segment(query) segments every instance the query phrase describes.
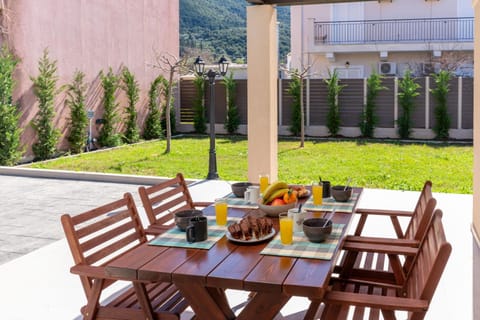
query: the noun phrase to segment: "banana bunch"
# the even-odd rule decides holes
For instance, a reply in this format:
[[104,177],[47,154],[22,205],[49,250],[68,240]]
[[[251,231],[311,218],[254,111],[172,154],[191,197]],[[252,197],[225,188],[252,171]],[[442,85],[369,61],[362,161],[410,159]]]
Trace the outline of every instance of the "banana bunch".
[[283,195],[289,191],[289,188],[286,182],[278,181],[273,183],[265,190],[265,191],[262,197],[263,197],[263,204],[267,204],[271,202],[275,199],[278,198],[283,197]]

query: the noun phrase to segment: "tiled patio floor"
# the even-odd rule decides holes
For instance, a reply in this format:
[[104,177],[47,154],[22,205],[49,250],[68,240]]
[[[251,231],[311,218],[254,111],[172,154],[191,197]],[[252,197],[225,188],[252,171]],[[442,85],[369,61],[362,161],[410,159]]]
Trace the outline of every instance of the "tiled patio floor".
[[[59,215],[64,212],[79,213],[87,205],[81,199],[81,194],[73,191],[80,183],[93,194],[100,195],[105,199],[117,198],[125,191],[135,192],[137,185],[120,183],[108,184],[67,180],[62,181],[36,178],[22,178],[10,176],[0,176],[0,192],[3,196],[4,212],[8,212],[10,226],[0,223],[0,252],[7,252],[13,246],[19,246],[19,242],[25,242],[22,249],[37,244],[40,248],[26,254],[21,252],[8,255],[0,266],[1,300],[0,318],[12,320],[41,319],[57,320],[76,319],[79,314],[79,309],[86,301],[78,278],[68,272],[72,262],[70,253],[62,236],[57,233],[60,229]],[[426,319],[472,319],[472,236],[470,230],[472,210],[472,195],[433,193],[444,213],[443,220],[448,240],[453,244],[453,251],[428,313]],[[358,207],[402,209],[412,210],[418,196],[418,192],[406,192],[386,190],[365,189]],[[198,183],[192,187],[192,195],[195,201],[207,201],[229,192],[230,185],[222,180]],[[294,298],[286,305],[277,319],[301,319],[308,302],[302,298]],[[365,231],[371,234],[386,235],[394,232],[385,227],[387,220],[370,219]],[[36,220],[39,225],[24,229],[25,238],[8,237],[9,229],[23,227]],[[244,292],[229,291],[228,295],[234,306],[244,300],[246,296]],[[37,217],[22,215],[15,211],[22,207],[19,202],[29,203],[28,211],[37,212]],[[35,236],[34,232],[43,232],[43,242],[34,244],[29,243],[42,236]],[[41,210],[48,203],[50,216],[42,218]],[[27,201],[31,191],[38,200],[37,204]],[[58,193],[65,195],[52,201],[45,201]],[[80,204],[77,212],[72,204]]]

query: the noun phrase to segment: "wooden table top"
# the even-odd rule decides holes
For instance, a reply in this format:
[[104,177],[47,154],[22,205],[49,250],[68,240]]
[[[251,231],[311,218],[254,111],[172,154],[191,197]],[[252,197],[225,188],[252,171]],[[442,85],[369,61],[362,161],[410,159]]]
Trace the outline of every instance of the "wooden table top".
[[[155,246],[144,244],[125,254],[108,264],[106,271],[109,276],[130,280],[174,282],[191,303],[192,307],[199,318],[212,319],[222,319],[232,317],[225,311],[217,317],[213,315],[211,310],[202,314],[203,310],[208,308],[208,303],[203,300],[217,297],[212,292],[211,288],[222,289],[236,289],[256,292],[258,296],[258,305],[246,310],[245,320],[254,315],[253,309],[268,303],[272,303],[273,299],[284,301],[272,311],[282,307],[291,296],[302,296],[314,299],[321,299],[325,292],[339,253],[338,247],[331,260],[297,258],[265,255],[259,254],[268,242],[244,245],[231,242],[224,235],[210,250],[172,247]],[[346,225],[343,236],[348,230],[354,214],[337,212],[333,218],[333,222]],[[242,217],[246,215],[260,215],[259,209],[251,209],[229,208],[229,216]],[[214,215],[214,207],[204,208],[204,215]],[[210,297],[202,297],[201,302],[190,301],[189,297],[194,300],[199,296],[205,295],[210,292]],[[278,225],[278,219],[273,218],[275,230],[279,230]],[[226,307],[217,302],[216,306],[221,309]],[[356,188],[355,192],[361,194],[362,189]],[[189,296],[196,290],[195,296]],[[259,313],[255,311],[255,315],[259,317]],[[314,214],[310,212],[306,216]]]

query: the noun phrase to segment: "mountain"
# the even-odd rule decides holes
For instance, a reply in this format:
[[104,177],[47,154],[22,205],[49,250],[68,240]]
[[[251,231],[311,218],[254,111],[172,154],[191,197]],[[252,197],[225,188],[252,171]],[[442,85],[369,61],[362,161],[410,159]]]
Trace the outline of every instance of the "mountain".
[[[246,62],[246,6],[249,4],[244,0],[180,0],[180,49],[182,56],[186,51],[196,50],[202,52],[211,52],[216,59],[222,55],[224,55],[232,61],[241,62]],[[284,61],[288,52],[290,52],[290,7],[279,7],[277,9],[277,19],[279,23],[279,50],[280,60]]]

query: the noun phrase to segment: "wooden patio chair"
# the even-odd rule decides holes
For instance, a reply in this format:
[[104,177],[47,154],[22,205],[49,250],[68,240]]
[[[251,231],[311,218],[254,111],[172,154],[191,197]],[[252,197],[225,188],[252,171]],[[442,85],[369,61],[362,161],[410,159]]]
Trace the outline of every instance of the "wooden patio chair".
[[[389,247],[395,251],[397,247],[418,248],[424,239],[434,213],[436,202],[432,195],[431,188],[431,182],[427,181],[424,186],[414,211],[408,214],[411,218],[409,223],[404,233],[399,227],[397,234],[398,238],[369,237],[356,235],[346,237],[342,246],[343,256],[340,260],[339,264],[334,268],[334,276],[341,278],[347,278],[354,279],[358,281],[370,281],[372,275],[378,279],[380,272],[384,283],[391,284],[402,285],[405,280],[399,273],[392,273],[388,260],[393,259],[396,266],[402,268],[404,274],[408,274],[417,255],[407,255],[403,257],[396,255],[387,255],[383,251],[367,250],[363,251],[358,249],[364,247],[369,249],[373,245],[377,245],[383,248]],[[312,318],[320,304],[319,301],[312,301],[307,312],[306,319]],[[387,215],[392,219],[392,222],[400,227],[397,215],[399,211],[387,211]],[[381,214],[376,209],[374,214]],[[407,213],[401,212],[402,216],[406,216]],[[363,213],[366,214],[367,210]]]
[[451,252],[451,245],[446,240],[441,218],[442,214],[441,210],[437,209],[429,226],[426,235],[419,248],[381,246],[374,244],[369,247],[363,246],[357,250],[382,252],[390,256],[401,255],[416,256],[409,274],[403,274],[403,269],[399,267],[397,259],[390,259],[391,266],[396,276],[405,278],[403,285],[386,285],[381,272],[376,276],[372,277],[368,282],[359,282],[347,278],[341,279],[332,278],[331,289],[324,297],[323,301],[324,305],[320,319],[345,319],[349,311],[353,316],[353,320],[364,319],[366,312],[366,308],[369,308],[369,319],[378,319],[381,313],[386,320],[397,319],[395,311],[407,311],[409,320],[419,320],[424,319]]
[[176,177],[165,181],[153,186],[147,187],[143,186],[139,187],[139,194],[148,219],[149,224],[145,230],[148,235],[157,235],[162,233],[174,226],[173,213],[181,210],[194,209],[199,209],[211,205],[211,202],[193,202],[193,201],[182,173],[177,173]]
[[[129,286],[121,287],[119,291],[106,299],[101,294],[105,295],[104,289],[115,283],[120,286],[119,279],[107,276],[104,269],[104,265],[129,250],[146,242],[147,239],[131,194],[127,192],[122,199],[104,205],[72,217],[67,214],[62,215],[61,221],[75,264],[71,269],[72,273],[79,275],[87,300],[87,305],[81,308],[81,312],[85,319],[123,319],[127,320],[142,319],[180,319],[180,315],[188,305],[175,286],[169,283],[152,283],[134,282]],[[136,300],[140,295],[148,297],[149,304],[143,305]],[[100,299],[108,302],[100,304]]]
[[[381,209],[365,209],[359,208],[355,210],[355,213],[361,215],[354,234],[356,236],[361,236],[364,227],[368,217],[369,216],[377,215],[390,217],[393,227],[398,238],[401,239],[409,238],[408,233],[412,226],[420,222],[415,216],[417,213],[423,211],[428,204],[428,201],[433,198],[432,191],[432,181],[426,181],[422,189],[415,207],[413,211],[412,211]],[[403,231],[399,221],[398,217],[403,217],[412,218],[407,228],[405,234]],[[349,240],[355,240],[351,236]],[[361,239],[356,239],[359,241],[364,241]]]

